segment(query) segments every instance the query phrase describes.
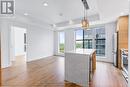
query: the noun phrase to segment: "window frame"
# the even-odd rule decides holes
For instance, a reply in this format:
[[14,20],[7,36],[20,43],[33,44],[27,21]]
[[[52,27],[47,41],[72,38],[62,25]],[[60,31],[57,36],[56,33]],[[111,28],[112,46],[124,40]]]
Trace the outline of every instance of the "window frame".
[[[82,41],[82,48],[84,48],[84,41],[83,43],[84,39],[83,41],[84,36],[84,30],[81,29],[76,29],[75,32],[75,50],[80,48],[77,48],[77,46],[76,42],[78,41]],[[83,32],[83,37],[82,35],[83,38],[78,40],[77,41],[76,35],[76,31],[78,30],[82,30]]]
[[[58,31],[58,54],[64,54],[65,50],[65,31]],[[60,33],[64,33],[64,44],[63,42],[64,46],[64,52],[61,52],[60,49]]]
[[[100,39],[101,38],[96,38],[96,29],[102,28],[105,29],[105,26],[96,26],[98,27],[94,27],[90,29],[95,29],[95,30],[91,32],[94,32],[94,38],[90,38],[86,39],[85,36],[85,30],[81,29],[83,28],[77,29],[75,31],[75,49],[78,49],[80,48],[77,48],[76,43],[78,41],[82,41],[83,42],[82,46],[83,46],[81,49],[83,48],[84,50],[85,46],[85,41],[89,39],[93,40],[92,41],[92,48],[93,50],[93,48],[97,50],[96,47],[96,39]],[[78,30],[82,30],[83,34],[82,38],[83,37],[81,40],[77,40],[76,37],[76,31]],[[105,48],[103,49],[105,52],[104,51],[105,54],[104,55],[100,55],[103,57],[106,56],[106,38],[106,33],[104,32],[105,37],[101,39],[105,40],[105,43],[104,44]],[[95,55],[98,56],[100,56],[99,54]],[[91,48],[87,48],[87,49],[91,49]],[[102,34],[102,33],[101,32],[101,34]],[[93,46],[93,44],[94,44],[94,45]]]

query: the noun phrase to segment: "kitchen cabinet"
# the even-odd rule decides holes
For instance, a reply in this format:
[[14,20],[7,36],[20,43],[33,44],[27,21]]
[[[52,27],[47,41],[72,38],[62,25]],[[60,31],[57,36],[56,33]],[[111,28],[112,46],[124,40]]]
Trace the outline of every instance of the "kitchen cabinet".
[[121,49],[128,49],[128,16],[122,16],[118,18],[117,25],[117,54],[118,68],[122,69],[121,68],[121,60],[122,62],[121,55]]

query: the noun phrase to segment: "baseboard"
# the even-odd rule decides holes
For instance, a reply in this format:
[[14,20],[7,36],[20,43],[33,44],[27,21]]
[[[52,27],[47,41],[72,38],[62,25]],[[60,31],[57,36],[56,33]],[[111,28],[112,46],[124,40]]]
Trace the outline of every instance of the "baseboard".
[[[27,58],[27,62],[30,62],[42,59],[47,58],[55,55],[50,55],[52,56],[47,56],[36,58],[38,59],[34,58]],[[29,60],[28,61],[28,59],[29,59]]]
[[109,63],[113,63],[113,61],[104,56],[105,57],[96,56],[96,61]]
[[3,70],[4,69],[7,68],[11,66],[11,62],[10,64],[5,64],[1,66]]
[[26,56],[24,55],[26,54],[24,54],[15,56],[16,57]]
[[99,60],[95,60],[98,62],[110,63],[113,64],[113,62],[107,61]]

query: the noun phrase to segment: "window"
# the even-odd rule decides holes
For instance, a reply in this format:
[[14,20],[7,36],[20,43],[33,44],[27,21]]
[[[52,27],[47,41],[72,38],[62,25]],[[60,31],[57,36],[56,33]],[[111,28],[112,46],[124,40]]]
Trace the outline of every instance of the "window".
[[105,42],[104,44],[105,40],[106,39],[96,39],[96,54],[99,56],[104,56],[105,54]]
[[93,28],[86,30],[80,29],[76,30],[76,49],[81,48],[85,48],[90,49],[95,48],[96,50],[96,55],[99,56],[105,56],[105,40],[106,42],[105,35],[105,28],[103,27],[96,27],[98,28]]
[[64,32],[59,32],[59,53],[64,53],[65,43],[65,36]]
[[96,55],[99,56],[105,56],[105,31],[104,27],[99,27],[101,28],[96,29],[96,40],[95,38],[96,44]]
[[76,31],[76,49],[83,48],[83,30],[79,29],[77,30]]
[[93,34],[92,30],[84,30],[84,48],[88,49],[92,49],[93,48],[92,45],[93,37],[92,32]]
[[85,39],[84,42],[84,48],[91,49],[92,49],[92,39]]
[[76,30],[76,49],[83,48],[92,49],[92,40],[91,36],[93,36],[89,33],[92,31],[84,31],[83,29],[80,29]]

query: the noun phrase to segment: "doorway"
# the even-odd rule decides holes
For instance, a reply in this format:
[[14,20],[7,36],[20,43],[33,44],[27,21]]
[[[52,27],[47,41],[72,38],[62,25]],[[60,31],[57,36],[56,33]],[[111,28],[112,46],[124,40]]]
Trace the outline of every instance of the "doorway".
[[12,26],[11,29],[11,37],[10,41],[11,39],[10,43],[11,41],[10,46],[11,44],[10,49],[10,56],[12,64],[12,65],[16,65],[26,63],[26,56],[27,52],[26,54],[26,48],[27,44],[25,43],[27,43],[26,39],[27,41],[26,37],[27,38],[26,34],[27,32],[26,28],[16,27],[17,26]]

